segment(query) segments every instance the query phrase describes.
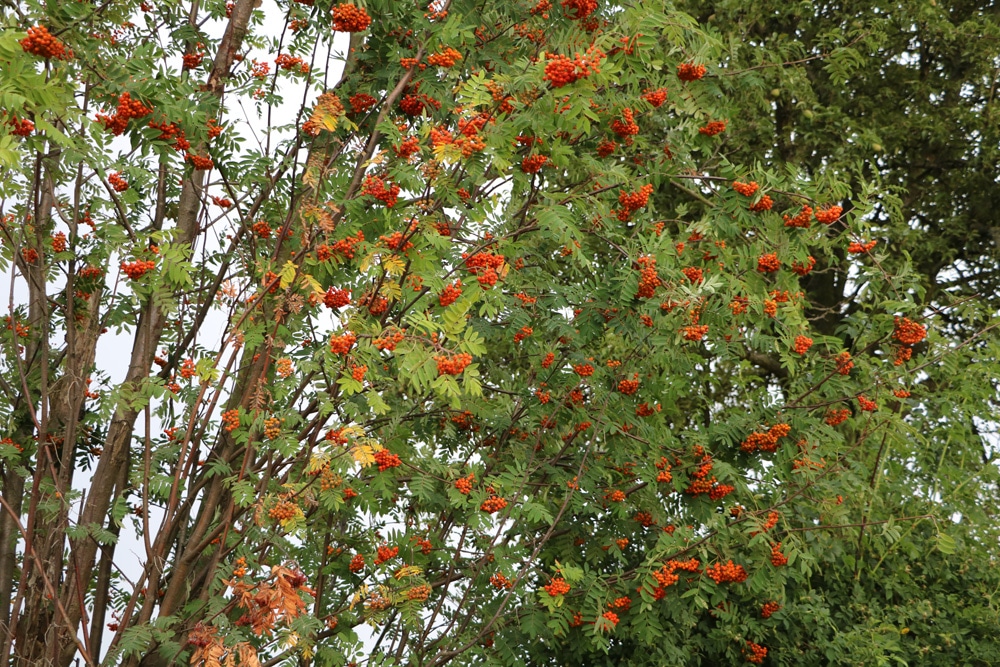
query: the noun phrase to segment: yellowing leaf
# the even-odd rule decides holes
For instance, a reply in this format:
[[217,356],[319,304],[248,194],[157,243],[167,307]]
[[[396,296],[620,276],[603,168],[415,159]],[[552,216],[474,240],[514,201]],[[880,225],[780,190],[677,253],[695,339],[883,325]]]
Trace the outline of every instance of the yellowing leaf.
[[406,577],[415,576],[422,572],[422,568],[414,565],[409,565],[401,568],[394,573],[394,577],[398,580]]
[[395,255],[383,255],[381,258],[381,264],[388,274],[394,276],[401,275],[405,269],[405,264],[399,256]]
[[280,278],[280,289],[286,289],[294,280],[298,266],[290,261],[286,261],[279,274]]
[[363,467],[367,467],[375,462],[374,454],[375,450],[371,446],[363,444],[356,444],[351,451],[352,455],[356,461],[360,463]]

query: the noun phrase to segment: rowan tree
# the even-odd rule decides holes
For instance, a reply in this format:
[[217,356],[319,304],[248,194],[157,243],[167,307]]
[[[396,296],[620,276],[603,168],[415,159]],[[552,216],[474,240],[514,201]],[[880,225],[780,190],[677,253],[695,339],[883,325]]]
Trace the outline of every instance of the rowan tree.
[[[11,3],[0,38],[0,160],[9,175],[0,185],[0,266],[11,276],[2,363],[2,504],[0,519],[0,664],[250,665],[273,664],[643,664],[873,662],[894,654],[991,662],[996,613],[988,602],[942,616],[958,584],[995,591],[989,515],[973,510],[995,497],[995,467],[982,435],[995,418],[996,339],[990,301],[941,289],[929,298],[927,274],[897,248],[908,225],[887,169],[851,167],[840,154],[776,149],[795,143],[786,125],[768,135],[761,86],[768,76],[802,71],[780,44],[729,39],[717,16],[697,19],[668,3],[526,2],[163,2]],[[890,30],[873,23],[826,30],[810,63],[831,74],[826,95],[846,87],[860,48]],[[829,613],[855,595],[874,608],[879,586],[920,597],[920,605]],[[976,639],[963,654],[947,644],[951,632]]]

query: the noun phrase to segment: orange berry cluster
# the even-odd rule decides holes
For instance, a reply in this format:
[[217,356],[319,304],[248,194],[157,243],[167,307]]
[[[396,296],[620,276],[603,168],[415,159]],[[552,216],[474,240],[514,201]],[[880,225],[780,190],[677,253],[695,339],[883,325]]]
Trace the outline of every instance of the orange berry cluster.
[[619,617],[615,612],[608,611],[601,615],[605,619],[613,626],[616,626],[619,622]]
[[655,467],[660,471],[657,476],[657,482],[668,483],[672,481],[672,472],[671,474],[672,466],[667,461],[666,457],[661,457],[659,462],[655,463]]
[[622,207],[617,213],[617,217],[620,221],[625,222],[629,220],[632,214],[647,205],[649,197],[652,193],[654,188],[651,184],[646,184],[636,191],[629,194],[623,190],[619,194],[619,203]]
[[11,127],[10,133],[15,136],[25,137],[30,135],[34,131],[35,127],[34,123],[30,120],[26,119],[20,119],[16,117],[11,117],[6,124]]
[[693,284],[700,284],[703,280],[703,269],[696,267],[686,267],[681,270],[687,280]]
[[447,285],[442,291],[439,296],[439,302],[442,307],[447,307],[456,301],[462,295],[462,285],[461,280],[457,280],[454,284]]
[[651,257],[641,257],[636,261],[641,267],[636,298],[645,299],[653,297],[657,288],[663,284],[657,273],[655,259]]
[[546,53],[547,62],[544,73],[543,80],[550,82],[553,88],[560,88],[581,79],[587,78],[594,73],[599,73],[600,60],[606,55],[599,49],[593,46],[586,51],[586,58],[576,52],[574,60],[565,55]]
[[903,399],[904,398],[909,398],[912,393],[905,389],[897,389],[893,391],[893,395],[897,398]]
[[851,355],[848,351],[844,351],[835,356],[836,372],[844,376],[849,375],[850,371],[854,366]]
[[374,562],[376,566],[388,561],[397,556],[399,552],[399,546],[392,547],[384,546],[380,546],[377,550],[377,556]]
[[504,590],[513,588],[514,583],[504,575],[498,572],[492,575],[489,582],[498,590]]
[[268,511],[269,517],[279,522],[294,518],[298,513],[298,506],[293,502],[286,499],[282,499]]
[[202,156],[190,153],[186,154],[186,160],[190,161],[193,167],[197,170],[209,170],[213,168],[214,164],[211,158],[207,156]]
[[221,417],[222,419],[224,429],[228,432],[232,432],[238,428],[240,424],[240,417],[238,409],[231,409],[222,413]]
[[892,337],[904,345],[914,345],[922,341],[926,336],[926,327],[905,317],[894,317],[894,329]]
[[19,43],[25,52],[48,59],[67,59],[72,57],[72,51],[68,51],[63,43],[49,32],[45,26],[40,25],[28,28],[26,37],[20,40]]
[[462,57],[461,53],[453,48],[447,47],[442,52],[430,55],[427,59],[428,64],[432,66],[447,68],[453,67]]
[[862,411],[872,412],[877,411],[878,407],[876,402],[869,399],[863,395],[859,394],[857,398],[860,407]]
[[264,434],[267,439],[275,439],[281,435],[281,425],[283,420],[279,418],[273,417],[265,420],[264,423]]
[[190,379],[194,376],[196,372],[196,368],[195,364],[192,359],[187,359],[182,362],[180,369],[180,375],[185,379]]
[[276,363],[276,372],[279,377],[284,378],[290,377],[294,371],[294,365],[291,359],[287,358],[281,358]]
[[848,253],[855,254],[862,254],[870,252],[877,244],[877,240],[873,240],[867,243],[853,242],[850,243],[847,249]]
[[748,575],[743,566],[734,564],[731,559],[725,564],[718,563],[714,566],[710,566],[706,568],[705,573],[717,584],[727,583],[729,582],[740,583],[746,580]]
[[633,601],[627,596],[623,596],[617,598],[610,602],[608,606],[612,608],[624,612],[629,610]]
[[554,577],[550,583],[543,587],[550,597],[556,597],[567,594],[571,589],[570,585],[561,577]]
[[51,244],[54,253],[60,253],[65,251],[67,247],[67,238],[65,233],[60,231],[55,234],[51,237]]
[[792,271],[800,276],[804,276],[811,272],[816,263],[815,257],[809,256],[805,264],[793,260],[792,267]]
[[477,276],[477,280],[484,289],[489,289],[496,284],[499,278],[498,272],[503,266],[505,262],[503,255],[491,253],[482,252],[467,256],[463,252],[463,258],[467,267],[472,274]]
[[353,259],[355,255],[355,251],[354,246],[365,240],[364,235],[362,231],[358,231],[354,237],[349,236],[337,241],[330,246],[330,250],[343,256],[347,259]]
[[533,174],[538,172],[548,163],[548,157],[540,154],[536,154],[527,156],[522,160],[521,168],[524,173]]
[[611,126],[612,131],[628,143],[631,137],[639,134],[640,129],[634,120],[634,113],[632,109],[626,107],[622,111],[622,118],[612,121]]
[[714,136],[725,131],[728,121],[722,120],[720,121],[711,121],[704,126],[699,128],[699,133],[708,136]]
[[[554,353],[548,352],[541,363],[542,367],[547,369],[551,366],[555,359]],[[591,369],[591,374],[593,371]]]
[[680,328],[680,332],[685,340],[696,342],[702,340],[707,334],[709,329],[709,325],[691,325]]
[[367,365],[358,365],[351,367],[351,374],[353,379],[358,382],[362,382],[368,369]]
[[434,358],[437,363],[437,368],[439,376],[448,375],[458,375],[462,374],[466,367],[472,363],[473,357],[467,353],[460,353],[452,355],[445,355],[435,356]]
[[793,349],[797,354],[804,355],[810,348],[813,344],[813,339],[803,335],[800,335],[795,338]]
[[759,256],[757,270],[762,273],[770,273],[778,271],[780,268],[780,261],[778,258],[776,253],[770,253]]
[[756,203],[752,203],[749,207],[749,210],[753,212],[762,212],[770,210],[773,205],[773,201],[769,195],[765,194]]
[[762,618],[768,618],[776,612],[781,609],[781,605],[774,601],[769,601],[762,606],[761,613]]
[[605,499],[611,502],[624,502],[627,496],[623,491],[615,489],[609,492],[605,495]]
[[503,510],[507,505],[507,499],[500,497],[494,496],[489,498],[483,502],[480,509],[485,512],[492,514]]
[[842,214],[843,210],[841,206],[829,206],[829,207],[815,211],[815,218],[820,222],[828,225],[838,220]]
[[598,145],[596,151],[598,156],[602,158],[609,156],[617,149],[617,143],[612,140],[602,140]]
[[349,570],[354,573],[357,573],[363,570],[365,566],[365,557],[361,554],[356,554],[350,562],[349,566]]
[[580,20],[585,19],[596,10],[598,5],[597,0],[561,0],[561,4],[567,17],[573,20]]
[[394,153],[404,160],[408,160],[420,151],[419,137],[409,137],[399,144],[393,147]]
[[332,9],[333,29],[338,32],[360,32],[366,30],[371,23],[371,19],[365,10],[350,3],[341,3]]
[[647,417],[651,416],[662,409],[661,405],[657,403],[652,406],[650,406],[648,402],[644,402],[636,407],[636,416],[641,417]]
[[[97,114],[97,120],[116,136],[121,135],[126,129],[129,120],[144,117],[154,110],[145,106],[138,100],[133,100],[128,92],[120,94],[116,111],[110,116],[102,114]],[[157,127],[151,123],[151,127]]]
[[639,387],[638,373],[635,373],[632,379],[622,379],[618,384],[618,391],[626,395],[631,395],[635,394]]
[[138,260],[131,262],[121,262],[121,271],[132,280],[137,280],[147,273],[151,271],[155,268],[155,262],[151,260]]
[[233,572],[233,578],[241,578],[245,576],[247,571],[246,566],[246,562],[245,558],[240,557],[235,562],[235,566]]
[[772,452],[776,450],[778,445],[778,440],[782,437],[787,436],[791,428],[788,424],[780,423],[771,427],[765,432],[752,432],[743,442],[740,447],[741,451],[748,453],[758,450],[765,452]]
[[593,375],[594,371],[594,367],[589,363],[587,364],[579,364],[573,366],[573,370],[581,377],[588,377]]
[[329,345],[330,345],[330,349],[333,354],[346,355],[354,345],[357,339],[355,334],[352,332],[346,332],[345,334],[331,337]]
[[738,193],[746,197],[751,197],[758,191],[759,187],[758,183],[756,181],[752,181],[749,183],[743,183],[736,180],[733,184],[733,189]]
[[364,93],[358,93],[351,96],[348,100],[353,112],[359,114],[367,111],[377,103],[376,98]]
[[748,640],[744,653],[748,662],[759,664],[766,658],[767,652],[767,648]]
[[109,183],[116,192],[123,192],[129,188],[129,184],[126,180],[122,178],[118,172],[109,173],[108,179]]
[[783,215],[784,226],[789,227],[808,228],[813,214],[813,208],[807,205],[804,205],[796,216]]
[[406,594],[407,599],[411,601],[424,601],[428,599],[432,590],[430,586],[426,584],[415,586],[407,591]]
[[824,420],[827,425],[836,426],[844,422],[850,417],[851,413],[850,409],[832,409],[827,412]]
[[331,286],[324,295],[323,302],[326,307],[333,309],[338,309],[351,303],[350,291],[343,289],[337,289]]
[[380,337],[372,340],[372,344],[378,349],[384,351],[394,351],[397,344],[403,340],[405,336],[404,330],[393,330],[386,332]]
[[462,495],[467,495],[471,492],[475,481],[475,477],[473,473],[471,473],[467,476],[456,480],[454,486]]
[[529,326],[526,326],[521,328],[514,336],[514,344],[520,343],[524,339],[532,335],[533,333],[533,328]]
[[660,88],[656,90],[647,92],[642,95],[642,98],[651,104],[654,108],[658,108],[665,103],[667,96],[667,89],[663,88]]
[[401,460],[398,455],[395,454],[383,449],[374,453],[373,457],[378,466],[379,472],[383,472],[388,469],[398,467],[401,465]]
[[709,498],[714,501],[721,500],[731,493],[735,491],[735,486],[725,484],[715,483],[709,491]]
[[680,63],[677,68],[678,77],[683,81],[692,81],[701,79],[706,74],[706,68],[702,65],[695,65],[692,63]]
[[183,69],[188,70],[196,69],[202,62],[205,56],[204,51],[199,50],[194,52],[186,53],[182,56],[182,61]]
[[388,187],[383,179],[375,176],[368,176],[365,180],[362,189],[362,195],[369,195],[383,202],[387,207],[392,208],[395,204],[401,189],[396,183],[390,183]]
[[787,565],[789,559],[780,551],[781,543],[779,542],[771,545],[771,562],[774,567],[779,567]]
[[277,67],[286,70],[290,70],[298,68],[299,72],[306,75],[310,69],[309,65],[302,60],[301,58],[292,56],[289,54],[279,54],[276,58],[275,63]]

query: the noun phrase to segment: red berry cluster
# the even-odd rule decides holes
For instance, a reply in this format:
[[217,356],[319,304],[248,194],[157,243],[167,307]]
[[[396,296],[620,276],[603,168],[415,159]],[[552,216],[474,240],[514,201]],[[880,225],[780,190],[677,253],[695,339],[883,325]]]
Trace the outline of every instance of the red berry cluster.
[[437,67],[450,68],[463,58],[460,52],[451,47],[447,47],[442,52],[433,54],[427,57],[427,61],[429,65]]
[[527,337],[531,336],[533,333],[533,328],[529,326],[523,326],[514,336],[514,342],[515,344],[519,343]]
[[779,542],[771,545],[771,555],[770,559],[773,566],[778,567],[785,566],[788,562],[788,558],[780,551],[781,543]]
[[612,131],[628,143],[631,137],[637,135],[640,130],[639,126],[634,120],[634,113],[631,109],[626,107],[622,111],[622,118],[613,120],[611,124]]
[[349,236],[333,243],[330,247],[331,251],[341,255],[347,259],[353,259],[355,255],[355,251],[354,246],[365,240],[363,232],[359,230],[355,236]]
[[501,573],[496,573],[491,576],[490,582],[496,590],[505,590],[513,588],[514,583]]
[[350,562],[349,566],[349,570],[354,573],[357,573],[363,570],[365,566],[365,557],[361,554],[356,554]]
[[399,552],[399,546],[392,547],[384,546],[380,546],[377,550],[377,556],[374,562],[376,566],[395,558]]
[[491,514],[501,511],[507,506],[507,500],[501,497],[493,496],[484,501],[481,505],[481,511]]
[[793,348],[796,353],[803,355],[809,350],[813,343],[813,339],[802,335],[796,337]]
[[351,302],[350,291],[343,289],[337,289],[333,287],[330,287],[324,296],[323,301],[324,305],[331,309],[338,309],[349,304]]
[[847,249],[848,253],[855,254],[864,254],[869,252],[874,248],[877,243],[876,239],[866,243],[854,242],[850,243]]
[[547,62],[544,73],[543,80],[550,82],[553,88],[559,88],[599,72],[600,61],[605,55],[602,50],[592,47],[586,53],[586,57],[582,57],[579,53],[575,54],[575,58],[571,59],[566,55],[546,53]]
[[767,652],[767,648],[748,640],[744,653],[748,662],[759,664],[766,658]]
[[380,337],[373,339],[372,343],[377,349],[391,352],[395,350],[397,344],[403,340],[405,336],[405,330],[393,330],[385,333]]
[[722,120],[720,121],[711,121],[704,126],[699,128],[699,133],[708,136],[714,136],[725,131],[728,121]]
[[186,53],[182,56],[182,63],[183,69],[188,70],[195,69],[200,66],[203,61],[205,56],[205,52],[199,49],[197,51]]
[[67,59],[72,57],[72,51],[68,51],[63,43],[49,32],[45,26],[40,25],[28,28],[26,37],[18,41],[25,52],[48,59]]
[[844,351],[835,356],[836,372],[845,376],[849,374],[854,365],[851,355],[848,351]]
[[741,451],[748,453],[758,450],[765,452],[773,452],[777,449],[779,439],[788,435],[791,427],[787,424],[783,423],[778,423],[771,427],[765,432],[753,432],[745,439],[741,445]]
[[795,216],[783,215],[784,226],[787,227],[808,228],[813,214],[813,209],[808,205],[803,205],[800,211]]
[[400,467],[401,463],[401,459],[395,454],[383,449],[378,451],[373,454],[373,457],[378,466],[379,472],[382,472],[390,468]]
[[801,263],[793,260],[792,267],[792,271],[800,276],[804,276],[810,273],[815,266],[816,262],[815,257],[809,256],[805,263]]
[[37,250],[33,248],[23,248],[21,251],[22,258],[26,263],[30,264],[34,264],[38,259],[39,255]]
[[762,273],[770,273],[778,271],[781,265],[776,253],[770,253],[759,256],[757,270]]
[[567,594],[571,589],[570,585],[561,577],[554,577],[551,582],[543,587],[550,597],[556,597]]
[[377,103],[376,98],[364,93],[358,93],[351,96],[348,100],[353,112],[360,114],[366,112]]
[[209,170],[213,168],[214,164],[211,158],[207,156],[201,156],[189,153],[185,157],[192,165],[196,170]]
[[622,596],[617,598],[610,602],[608,606],[612,608],[624,612],[629,610],[633,601],[627,596]]
[[636,298],[643,299],[647,299],[653,297],[657,288],[663,284],[657,273],[655,263],[655,259],[651,257],[640,257],[636,262],[642,267],[640,273]]
[[15,136],[25,137],[30,135],[34,131],[35,127],[34,123],[30,120],[26,119],[19,119],[16,117],[11,117],[6,124],[11,127],[10,133]]
[[456,376],[462,374],[466,367],[471,364],[473,359],[471,355],[467,353],[459,353],[450,356],[446,355],[435,356],[434,358],[437,363],[437,368],[439,376],[448,375]]
[[776,612],[781,609],[781,605],[774,601],[769,601],[762,606],[761,613],[762,618],[768,618]]
[[268,512],[269,517],[277,521],[285,521],[293,518],[297,515],[299,510],[296,504],[284,498],[274,505]]
[[634,374],[632,379],[622,379],[618,384],[618,390],[625,395],[631,395],[635,394],[639,387],[638,373]]
[[521,168],[524,173],[531,174],[537,173],[539,171],[548,163],[548,157],[540,154],[536,154],[525,157],[522,162]]
[[123,192],[129,188],[129,183],[123,178],[122,178],[118,172],[114,172],[108,175],[108,180],[113,189],[117,192]]
[[463,258],[467,267],[473,275],[477,275],[477,280],[484,289],[489,289],[494,286],[499,278],[498,271],[501,270],[505,262],[504,255],[482,252],[468,256],[463,253]]
[[926,327],[905,317],[894,317],[894,329],[892,337],[904,345],[914,345],[920,342],[926,338]]
[[872,412],[877,411],[878,408],[877,403],[869,399],[863,395],[859,394],[857,398],[860,407],[862,411]]
[[681,328],[680,332],[685,340],[695,342],[703,340],[709,330],[709,325],[690,325]]
[[420,146],[418,137],[412,136],[406,139],[398,145],[393,147],[394,152],[402,159],[407,161],[414,155],[420,151]]
[[560,3],[566,13],[567,17],[573,20],[581,20],[586,18],[596,10],[598,5],[597,0],[562,0]]
[[593,375],[594,369],[593,365],[589,364],[579,364],[573,366],[574,371],[581,377],[588,377]]
[[67,238],[65,233],[60,231],[55,234],[51,237],[51,244],[54,253],[60,253],[65,251],[67,247]]
[[147,273],[155,268],[155,262],[152,260],[138,260],[131,262],[121,262],[121,271],[126,274],[131,280],[137,280]]
[[339,336],[332,336],[329,343],[332,354],[346,355],[354,345],[357,339],[353,332],[348,332]]
[[392,208],[395,204],[401,189],[396,183],[390,183],[388,187],[383,179],[375,176],[368,176],[365,180],[362,189],[362,194],[371,196],[383,202],[387,207]]
[[608,611],[601,615],[605,619],[613,626],[617,626],[619,622],[619,617],[615,612]]
[[838,220],[842,214],[843,210],[841,206],[831,206],[817,210],[815,214],[816,219],[821,223],[829,225]]
[[371,19],[365,10],[350,3],[341,3],[332,9],[333,25],[333,30],[340,32],[360,32],[366,30],[371,23]]
[[279,54],[276,58],[275,62],[276,66],[287,71],[298,69],[300,73],[305,74],[309,72],[310,68],[308,64],[304,62],[302,58],[292,56],[289,54]]
[[832,409],[825,415],[825,423],[831,426],[836,426],[844,422],[850,417],[851,413],[850,409]]
[[691,63],[680,63],[677,68],[678,77],[683,81],[692,81],[701,79],[706,74],[706,68],[702,65],[695,65]]
[[471,492],[476,478],[472,472],[468,476],[460,478],[454,484],[455,488],[463,495],[467,495]]
[[658,108],[665,103],[667,96],[667,88],[660,88],[653,91],[649,91],[643,94],[642,98],[651,104],[654,108]]
[[753,212],[762,212],[770,210],[773,205],[773,201],[770,196],[765,194],[757,202],[753,203],[749,206],[749,210]]
[[541,367],[548,369],[554,361],[555,357],[554,353],[548,352],[541,363]]
[[698,284],[702,282],[703,278],[703,269],[696,267],[686,267],[681,270],[687,280],[693,284]]
[[599,143],[596,150],[598,157],[604,158],[612,154],[617,148],[617,143],[612,140],[604,140]]
[[725,564],[718,563],[714,566],[710,566],[706,568],[705,573],[717,584],[727,583],[729,582],[740,583],[746,580],[748,575],[743,566],[734,564],[731,559]]
[[733,189],[738,193],[746,197],[751,197],[758,191],[759,187],[758,183],[755,181],[748,183],[743,183],[736,180],[733,184]]
[[636,191],[629,193],[623,190],[619,194],[619,203],[622,207],[617,213],[617,217],[620,221],[624,222],[628,221],[633,213],[647,205],[649,197],[652,193],[654,188],[651,184],[646,184]]

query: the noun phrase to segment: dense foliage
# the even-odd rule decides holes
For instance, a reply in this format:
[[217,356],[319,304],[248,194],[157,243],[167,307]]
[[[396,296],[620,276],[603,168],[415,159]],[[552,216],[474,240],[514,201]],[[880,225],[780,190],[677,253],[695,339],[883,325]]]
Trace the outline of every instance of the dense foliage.
[[995,546],[997,377],[996,196],[998,25],[987,3],[868,4],[527,2],[175,2],[8,2],[0,38],[0,267],[12,277],[0,373],[1,497],[0,664],[357,664],[994,664],[1000,660]]

